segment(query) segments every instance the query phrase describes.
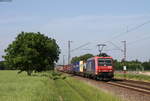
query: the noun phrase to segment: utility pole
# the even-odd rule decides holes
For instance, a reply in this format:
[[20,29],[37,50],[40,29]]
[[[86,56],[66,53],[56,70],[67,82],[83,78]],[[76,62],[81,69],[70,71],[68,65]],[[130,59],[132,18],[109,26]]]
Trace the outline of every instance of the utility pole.
[[105,45],[106,47],[106,44],[99,44],[98,45],[97,44],[98,48],[99,51],[101,56],[102,51]]
[[126,59],[126,41],[122,41],[124,45],[123,53],[124,51],[123,55],[124,54],[123,61],[124,67],[123,65],[124,78],[125,80],[126,78],[126,74],[127,68],[125,63]]
[[63,55],[63,68],[65,64],[65,55]]
[[71,46],[70,45],[72,41],[69,40],[68,43],[68,64],[70,64],[71,52],[71,48],[70,50]]
[[126,41],[122,41],[124,45],[124,49],[123,52],[124,52],[123,55],[124,53],[123,61],[126,61]]

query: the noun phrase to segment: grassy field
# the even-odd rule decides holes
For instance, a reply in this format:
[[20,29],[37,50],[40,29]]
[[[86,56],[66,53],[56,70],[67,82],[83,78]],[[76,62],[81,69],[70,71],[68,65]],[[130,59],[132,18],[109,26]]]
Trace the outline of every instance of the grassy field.
[[124,78],[122,79],[126,78],[125,79],[137,80],[150,82],[150,76],[141,74],[132,74],[128,73],[124,75],[125,74],[115,73],[115,78]]
[[50,72],[45,73],[35,74],[32,76],[27,76],[26,73],[18,74],[17,75],[17,71],[0,71],[0,101],[121,101],[120,99],[109,94],[107,94],[89,85],[88,85],[81,81],[77,81],[77,80],[71,77],[66,77],[63,75],[57,74],[56,76],[54,73]]

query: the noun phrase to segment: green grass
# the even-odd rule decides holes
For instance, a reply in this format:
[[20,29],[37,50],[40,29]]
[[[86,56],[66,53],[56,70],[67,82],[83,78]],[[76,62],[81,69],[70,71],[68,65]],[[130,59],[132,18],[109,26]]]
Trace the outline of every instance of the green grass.
[[18,75],[17,72],[18,71],[0,71],[0,101],[40,101],[49,100],[48,94],[51,92],[49,88],[49,82],[48,78],[41,76],[43,77],[33,76],[28,76],[24,73]]
[[17,71],[0,71],[0,101],[121,101],[119,98],[115,97],[110,94],[107,94],[81,81],[79,81],[71,77],[65,77],[65,76],[60,74],[60,73],[47,72],[43,73],[35,74],[32,76],[27,76],[26,73],[17,74]]
[[130,73],[126,74],[125,73],[125,77],[124,74],[116,73],[115,76],[115,78],[121,78],[125,79],[123,78],[128,79],[135,80],[146,81],[150,82],[150,76],[146,75],[138,74],[128,74]]

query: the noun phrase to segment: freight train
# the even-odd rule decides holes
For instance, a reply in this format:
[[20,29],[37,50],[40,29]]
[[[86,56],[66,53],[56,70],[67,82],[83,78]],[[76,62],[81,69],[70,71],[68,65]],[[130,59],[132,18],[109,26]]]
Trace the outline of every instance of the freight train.
[[113,58],[111,57],[102,57],[94,56],[96,57],[89,58],[86,62],[84,61],[80,61],[69,65],[65,65],[61,71],[77,75],[81,76],[95,79],[100,80],[106,80],[110,79],[109,80],[113,78],[114,76],[114,69]]

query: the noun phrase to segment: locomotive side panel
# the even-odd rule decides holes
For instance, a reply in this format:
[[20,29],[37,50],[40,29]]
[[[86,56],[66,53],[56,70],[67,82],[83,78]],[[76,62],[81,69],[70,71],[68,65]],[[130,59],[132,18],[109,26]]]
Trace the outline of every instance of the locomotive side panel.
[[95,66],[95,60],[93,59],[89,60],[88,60],[86,64],[86,73],[93,74],[95,74],[96,69]]

